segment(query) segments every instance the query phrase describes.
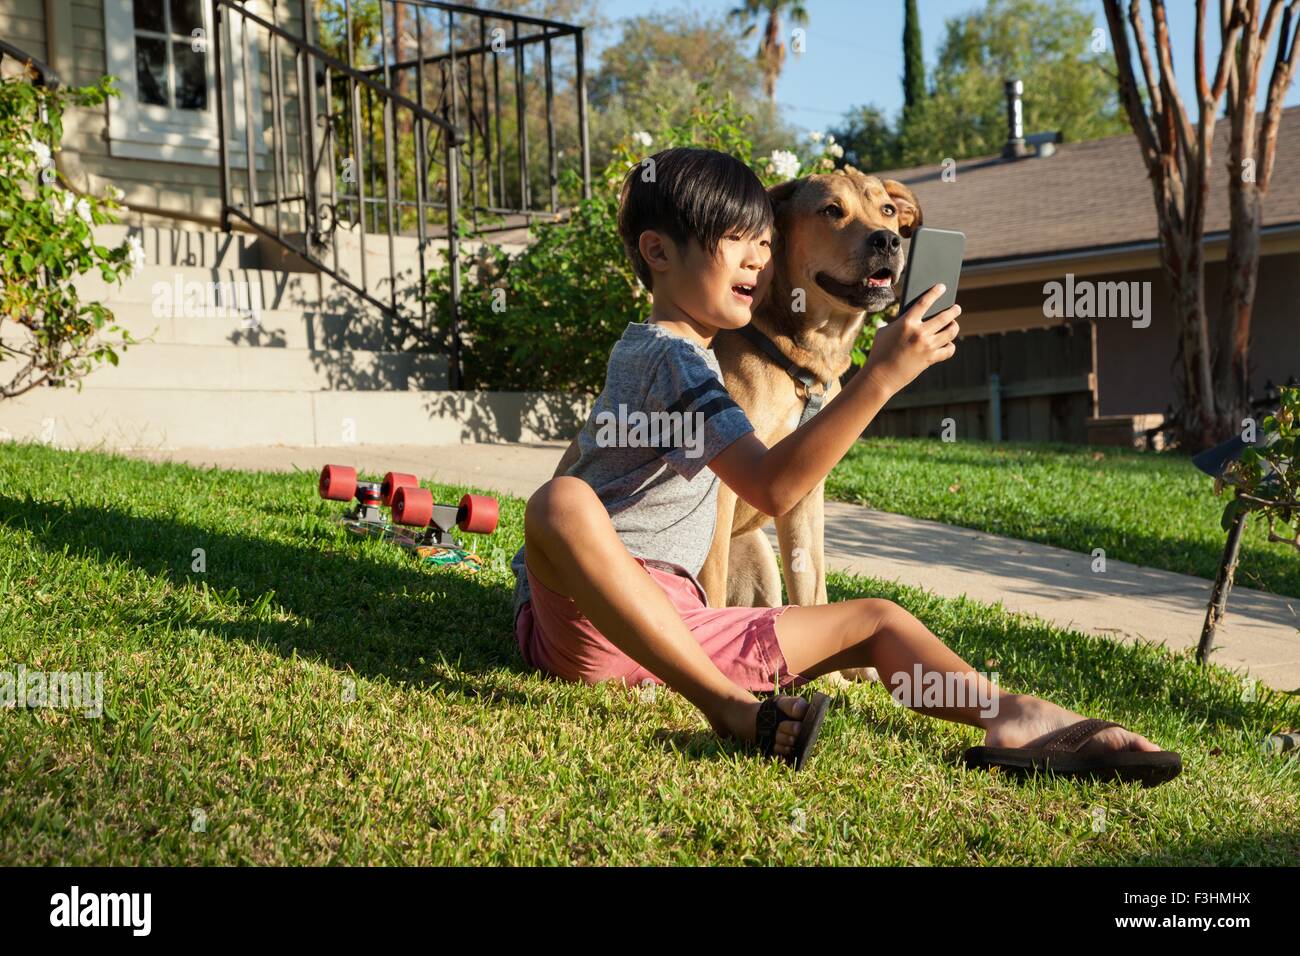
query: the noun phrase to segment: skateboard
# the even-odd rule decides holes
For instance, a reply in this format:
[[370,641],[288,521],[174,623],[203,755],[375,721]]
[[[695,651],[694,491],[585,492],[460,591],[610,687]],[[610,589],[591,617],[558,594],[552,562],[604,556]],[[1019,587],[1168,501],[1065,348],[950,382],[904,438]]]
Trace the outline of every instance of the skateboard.
[[[498,525],[498,502],[493,497],[465,494],[457,506],[436,504],[430,491],[419,486],[418,479],[413,474],[388,472],[380,483],[358,480],[356,468],[329,464],[322,469],[317,490],[322,500],[355,501],[355,506],[338,518],[348,531],[359,536],[386,540],[415,553],[423,563],[474,573],[482,566],[481,557],[463,547],[451,534],[452,527],[466,533],[491,534]],[[390,517],[385,516],[383,508],[388,508]]]

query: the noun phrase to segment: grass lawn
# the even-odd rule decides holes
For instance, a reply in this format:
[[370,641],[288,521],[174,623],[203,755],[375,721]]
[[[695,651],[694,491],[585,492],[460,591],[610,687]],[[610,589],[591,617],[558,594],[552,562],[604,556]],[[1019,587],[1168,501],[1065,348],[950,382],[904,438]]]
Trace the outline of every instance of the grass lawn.
[[[1214,497],[1211,480],[1183,456],[1065,445],[996,444],[968,441],[946,443],[935,439],[872,439],[857,443],[826,480],[827,497],[888,511],[1088,553],[1101,547],[1110,559],[1214,579],[1226,538],[1219,520],[1230,496]],[[1264,524],[1248,521],[1237,584],[1300,598],[1300,553],[1286,545],[1268,542]]]
[[[340,506],[317,499],[314,476],[223,472],[0,444],[0,670],[103,671],[106,715],[95,720],[64,710],[0,710],[0,864],[375,863],[858,864],[1292,864],[1300,851],[1300,763],[1259,752],[1267,732],[1300,726],[1300,701],[1261,688],[1252,696],[1238,677],[1151,646],[1121,646],[979,604],[833,575],[832,599],[884,594],[906,605],[977,667],[998,672],[1002,686],[1046,696],[1088,714],[1116,719],[1184,755],[1183,776],[1156,789],[1042,778],[1024,782],[959,767],[959,754],[982,735],[897,708],[878,684],[837,692],[813,765],[801,775],[717,739],[687,703],[673,693],[565,684],[527,671],[512,640],[509,559],[521,541],[523,500],[502,498],[502,528],[476,544],[490,567],[475,579],[421,567],[397,548],[349,537],[330,520]],[[434,486],[436,500],[454,502],[465,489]],[[196,547],[205,551],[206,572],[192,571]]]

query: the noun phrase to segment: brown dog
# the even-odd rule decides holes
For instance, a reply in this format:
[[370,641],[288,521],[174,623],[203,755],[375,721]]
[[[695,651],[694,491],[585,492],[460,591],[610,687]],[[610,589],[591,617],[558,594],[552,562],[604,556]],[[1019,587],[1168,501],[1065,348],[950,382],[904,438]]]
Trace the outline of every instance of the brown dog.
[[[851,352],[866,315],[893,304],[905,261],[902,243],[921,223],[921,207],[907,186],[846,168],[787,182],[768,190],[776,216],[771,287],[745,329],[718,333],[713,344],[728,392],[745,411],[762,442],[771,448],[840,391],[839,379],[851,363]],[[712,606],[775,606],[782,603],[781,580],[773,551],[763,529],[769,519],[722,484],[719,491],[714,543],[699,577]],[[827,604],[823,541],[824,481],[791,510],[775,519],[790,605]],[[771,341],[764,347],[754,329]]]

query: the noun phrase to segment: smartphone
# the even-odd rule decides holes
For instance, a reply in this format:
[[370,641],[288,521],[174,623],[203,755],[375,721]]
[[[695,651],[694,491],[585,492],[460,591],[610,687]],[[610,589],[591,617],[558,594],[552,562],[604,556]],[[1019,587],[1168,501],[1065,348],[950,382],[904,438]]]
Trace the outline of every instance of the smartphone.
[[912,236],[903,283],[900,316],[922,295],[936,284],[943,283],[946,287],[945,293],[930,306],[923,318],[928,319],[954,304],[956,300],[966,237],[960,232],[922,226]]

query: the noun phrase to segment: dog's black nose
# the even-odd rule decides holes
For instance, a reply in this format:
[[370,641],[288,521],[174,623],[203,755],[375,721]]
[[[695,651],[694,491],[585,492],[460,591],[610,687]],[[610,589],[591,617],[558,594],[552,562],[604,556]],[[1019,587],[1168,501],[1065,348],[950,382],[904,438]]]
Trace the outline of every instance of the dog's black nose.
[[898,234],[886,229],[880,229],[872,232],[867,239],[870,250],[891,254],[898,252],[901,247],[901,239]]

